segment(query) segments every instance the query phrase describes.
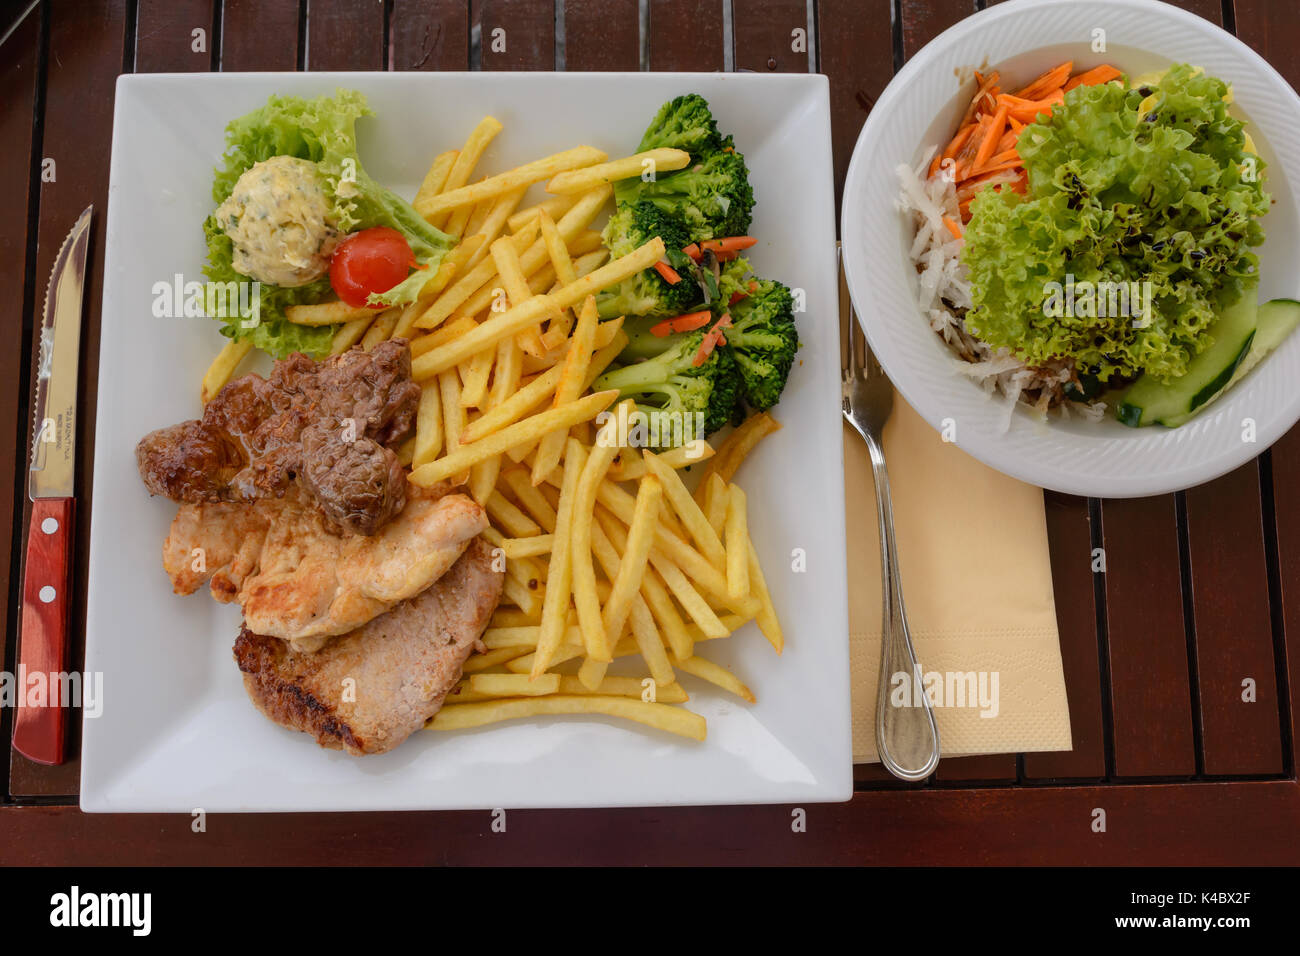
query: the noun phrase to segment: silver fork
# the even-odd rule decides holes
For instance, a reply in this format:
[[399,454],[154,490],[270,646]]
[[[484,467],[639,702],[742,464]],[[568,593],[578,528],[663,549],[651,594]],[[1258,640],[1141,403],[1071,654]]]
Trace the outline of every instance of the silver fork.
[[[882,629],[881,662],[876,711],[876,742],[882,764],[893,774],[903,780],[920,780],[929,776],[937,766],[940,754],[938,730],[931,705],[922,688],[921,673],[908,628],[898,565],[890,489],[882,445],[883,430],[892,408],[893,388],[869,348],[848,295],[842,285],[841,294],[849,304],[843,364],[842,401],[843,415],[867,443],[873,469],[881,550],[882,584]],[[912,706],[892,706],[889,699],[893,679],[900,674],[911,681],[908,695]]]

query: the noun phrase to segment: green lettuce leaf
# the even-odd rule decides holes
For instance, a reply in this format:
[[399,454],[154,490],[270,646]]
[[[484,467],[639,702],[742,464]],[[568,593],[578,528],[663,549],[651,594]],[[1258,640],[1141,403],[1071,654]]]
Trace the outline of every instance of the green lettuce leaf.
[[[217,207],[229,197],[241,175],[253,165],[281,154],[315,162],[332,202],[331,217],[342,234],[376,226],[390,226],[404,234],[422,270],[371,303],[391,305],[413,300],[423,283],[415,281],[417,276],[431,276],[455,240],[428,224],[406,201],[372,179],[360,165],[354,126],[358,118],[372,114],[362,93],[340,88],[335,95],[308,100],[297,96],[271,96],[265,106],[231,122],[226,131],[227,147],[214,177],[213,200]],[[333,296],[328,276],[294,289],[262,285],[259,325],[247,329],[239,316],[223,319],[223,334],[237,340],[248,340],[279,358],[297,350],[317,358],[328,353],[336,326],[304,327],[288,322],[284,310],[288,305],[320,302]],[[233,245],[210,215],[204,225],[208,248],[207,277],[214,282],[246,279],[233,270]]]
[[[1184,373],[1189,361],[1210,343],[1205,331],[1220,308],[1257,277],[1258,260],[1250,248],[1264,241],[1258,220],[1270,205],[1260,179],[1265,163],[1247,151],[1243,125],[1227,113],[1225,84],[1186,66],[1175,66],[1154,87],[1130,91],[1115,83],[1076,87],[1049,118],[1027,125],[1017,144],[1028,173],[1027,195],[984,189],[974,198],[962,256],[970,271],[973,306],[965,318],[969,329],[992,346],[1007,348],[1031,365],[1067,357],[1102,380],[1149,373],[1165,382]],[[1146,316],[1081,314],[1105,309],[1054,310],[1052,295],[1072,277],[1076,288],[1101,283],[1150,283],[1151,310]]]

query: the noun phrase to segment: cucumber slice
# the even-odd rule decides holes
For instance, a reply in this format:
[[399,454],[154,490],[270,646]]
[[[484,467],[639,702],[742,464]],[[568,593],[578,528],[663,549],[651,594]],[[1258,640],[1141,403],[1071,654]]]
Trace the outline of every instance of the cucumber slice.
[[1257,314],[1257,328],[1248,354],[1237,368],[1227,385],[1199,407],[1195,412],[1164,419],[1160,422],[1168,427],[1178,427],[1219,398],[1257,366],[1261,360],[1274,350],[1300,323],[1300,302],[1289,299],[1274,299],[1258,307]]
[[1171,382],[1163,383],[1148,375],[1141,376],[1125,393],[1117,409],[1117,418],[1122,424],[1137,427],[1190,415],[1207,403],[1225,387],[1249,352],[1255,332],[1258,311],[1252,288],[1247,288],[1237,301],[1225,309],[1209,330],[1214,342],[1192,360],[1184,374]]

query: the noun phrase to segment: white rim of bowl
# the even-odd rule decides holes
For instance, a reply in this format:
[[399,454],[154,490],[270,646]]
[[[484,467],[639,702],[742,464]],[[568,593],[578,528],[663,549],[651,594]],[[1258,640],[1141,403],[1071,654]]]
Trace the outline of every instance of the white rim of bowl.
[[[1300,117],[1300,96],[1265,59],[1232,34],[1194,14],[1155,0],[1013,0],[971,15],[939,34],[908,60],[877,99],[858,136],[846,175],[841,214],[841,235],[847,251],[858,235],[857,223],[849,213],[862,205],[864,173],[871,142],[894,116],[895,103],[904,96],[910,84],[976,30],[984,31],[1002,20],[1046,7],[1069,6],[1068,15],[1078,17],[1083,9],[1103,13],[1146,13],[1223,44],[1269,78]],[[1014,478],[1050,490],[1091,497],[1135,497],[1155,495],[1192,487],[1221,476],[1257,457],[1300,421],[1300,389],[1295,389],[1285,407],[1258,423],[1257,440],[1212,453],[1207,459],[1153,472],[1134,472],[1077,479],[1061,463],[1036,461],[1023,455],[1023,449],[1010,450],[997,438],[957,443],[964,451],[991,467]],[[871,310],[859,310],[859,321],[877,358],[902,396],[938,432],[945,417],[935,405],[939,399],[913,387],[906,376],[892,374],[908,364],[893,348],[893,341],[865,317]],[[847,286],[854,302],[869,302],[870,280],[861,256],[844,255]],[[1052,39],[998,55],[1000,61],[1059,43],[1085,41]],[[1194,426],[1190,423],[1181,429],[1164,431],[1159,443],[1163,448],[1178,441],[1170,437]],[[988,401],[988,415],[999,415],[998,400]],[[898,156],[898,163],[909,161],[909,156]],[[1294,175],[1287,181],[1300,183]],[[1224,397],[1223,408],[1232,400]]]

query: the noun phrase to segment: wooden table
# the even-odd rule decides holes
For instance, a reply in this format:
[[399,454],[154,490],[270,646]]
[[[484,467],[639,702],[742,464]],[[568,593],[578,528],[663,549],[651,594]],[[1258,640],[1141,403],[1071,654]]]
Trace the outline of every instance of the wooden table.
[[[1136,500],[1087,500],[1049,493],[1046,498],[1060,634],[1075,742],[1073,752],[948,759],[925,785],[903,786],[872,765],[859,767],[851,803],[807,807],[807,833],[792,833],[790,806],[511,812],[507,834],[493,834],[487,813],[233,815],[210,820],[200,836],[182,815],[83,815],[77,808],[78,760],[50,769],[11,754],[0,809],[0,863],[395,863],[887,863],[1296,863],[1300,821],[1295,714],[1300,701],[1300,436],[1298,427],[1253,463],[1186,493]],[[93,201],[98,209],[84,347],[74,634],[83,633],[99,342],[104,220],[115,77],[122,72],[288,70],[687,70],[820,71],[830,76],[838,189],[860,125],[894,70],[938,32],[985,5],[979,0],[828,0],[261,0],[46,0],[0,48],[0,170],[0,325],[8,335],[0,357],[0,448],[16,485],[0,487],[0,521],[13,546],[0,552],[8,670],[14,670],[29,409],[31,321],[60,240],[81,209]],[[1288,0],[1181,0],[1181,5],[1235,32],[1295,83],[1300,82],[1300,23]],[[508,29],[506,53],[479,42],[498,25]],[[1091,570],[1095,548],[1105,548],[1106,573]],[[1106,809],[1106,832],[1093,832],[1094,808]],[[1254,682],[1256,700],[1242,702],[1246,680]],[[791,42],[795,30],[806,30],[806,48]],[[4,712],[0,727],[8,738],[13,714]]]

